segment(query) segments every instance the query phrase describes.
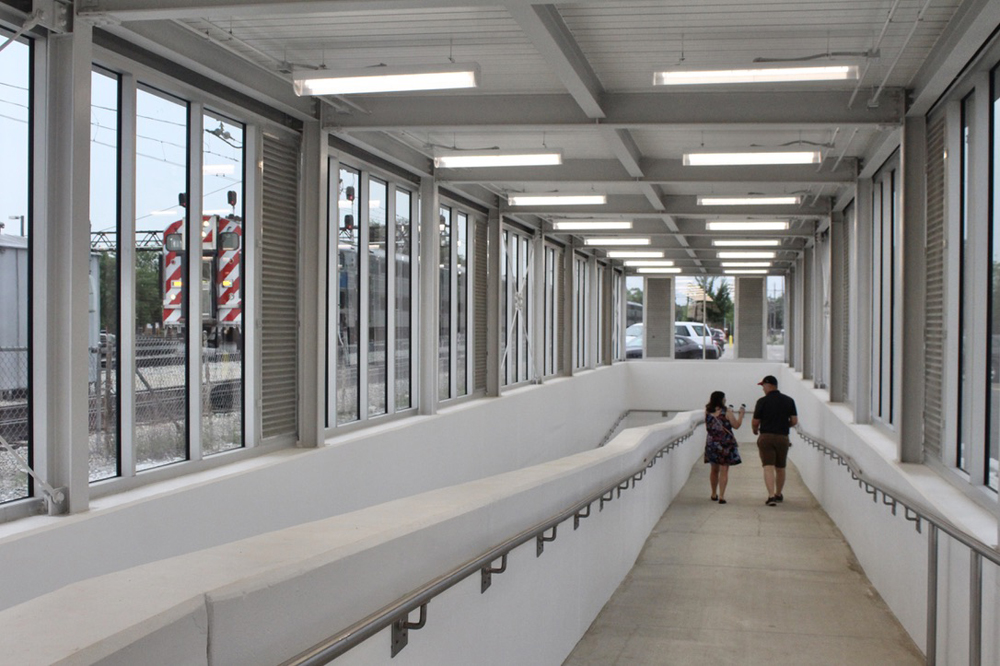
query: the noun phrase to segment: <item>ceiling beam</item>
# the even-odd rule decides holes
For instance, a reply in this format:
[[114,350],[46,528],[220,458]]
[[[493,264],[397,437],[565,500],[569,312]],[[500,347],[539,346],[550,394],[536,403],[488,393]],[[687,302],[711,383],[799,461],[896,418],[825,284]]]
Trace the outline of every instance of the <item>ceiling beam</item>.
[[611,93],[603,97],[604,119],[590,118],[580,109],[570,94],[412,96],[369,96],[365,101],[366,113],[343,112],[329,118],[337,130],[484,131],[512,130],[543,131],[592,129],[603,132],[606,128],[629,130],[640,129],[729,130],[786,128],[796,130],[837,127],[885,128],[898,126],[903,114],[903,92],[898,89],[887,89],[878,108],[848,108],[850,91],[749,92]]
[[527,6],[522,3],[512,3],[506,8],[542,57],[550,66],[584,113],[590,118],[604,118],[605,114],[598,101],[604,92],[603,86],[554,5]]
[[[223,18],[277,16],[299,16],[309,14],[355,12],[396,12],[438,8],[469,7],[484,7],[493,8],[502,3],[494,0],[142,0],[78,0],[78,14],[83,17],[107,17],[119,20],[155,20],[197,17],[202,18]],[[502,5],[527,7],[542,4],[536,0],[503,0]],[[600,3],[606,0],[577,0],[576,4]]]

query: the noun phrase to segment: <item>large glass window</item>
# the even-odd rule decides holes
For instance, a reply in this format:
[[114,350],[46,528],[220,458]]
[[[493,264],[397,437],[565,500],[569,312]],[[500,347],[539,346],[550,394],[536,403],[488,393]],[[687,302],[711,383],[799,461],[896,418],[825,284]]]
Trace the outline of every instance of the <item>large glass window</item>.
[[544,296],[545,300],[544,309],[544,367],[543,374],[552,375],[557,372],[560,349],[559,343],[560,337],[560,309],[559,305],[561,296],[560,286],[563,249],[548,245],[545,249],[545,283]]
[[589,315],[589,267],[587,258],[580,255],[575,255],[574,275],[575,305],[574,311],[575,325],[575,355],[574,368],[585,368],[587,364],[587,349],[588,345],[587,326]]
[[[29,380],[31,292],[29,277],[32,225],[29,167],[31,163],[31,88],[32,56],[30,43],[14,40],[0,54],[0,134],[3,138],[4,155],[0,162],[0,260],[0,350],[0,435],[15,452],[0,449],[0,502],[25,498],[33,492],[29,478],[20,468],[17,457],[29,464],[33,464],[30,428],[31,402],[31,385]],[[0,43],[11,36],[0,29]]]
[[451,304],[452,294],[451,273],[452,259],[451,255],[452,243],[452,210],[448,207],[441,207],[439,214],[439,230],[440,234],[439,253],[439,316],[438,320],[439,332],[438,357],[439,374],[438,397],[441,401],[451,397],[451,351],[452,347],[451,328]]
[[244,296],[242,276],[244,272],[243,240],[245,236],[244,188],[245,158],[243,125],[214,114],[206,114],[203,119],[203,222],[204,236],[202,258],[203,278],[202,311],[202,451],[207,455],[244,446],[244,361],[243,310]]
[[989,415],[985,456],[987,476],[986,481],[988,487],[995,491],[999,489],[1000,459],[1000,67],[992,72],[992,165],[993,181],[991,185],[992,201],[990,232],[989,301],[988,334],[987,338],[989,363],[987,385],[989,393],[988,407]]
[[367,344],[368,380],[368,416],[386,414],[388,395],[388,373],[386,352],[388,317],[387,301],[388,271],[387,257],[388,183],[372,177],[369,182],[368,215],[368,336]]
[[531,324],[532,292],[531,267],[532,263],[530,237],[519,231],[508,229],[503,234],[504,241],[501,261],[503,314],[503,350],[501,362],[501,375],[504,384],[514,384],[530,380],[534,369],[531,360],[531,342],[530,338]]
[[409,408],[411,404],[411,372],[412,320],[411,297],[413,274],[412,270],[413,264],[411,253],[412,241],[412,216],[413,194],[404,190],[396,189],[395,231],[395,388],[395,406],[397,410]]
[[335,191],[331,180],[330,207],[330,239],[327,295],[329,316],[327,350],[328,414],[336,412],[336,426],[361,421],[412,408],[413,290],[416,284],[414,270],[414,209],[417,197],[390,180],[373,175],[364,167],[344,166],[340,167]]
[[337,202],[337,300],[329,306],[337,311],[336,340],[336,421],[338,425],[358,420],[360,413],[360,393],[358,352],[360,332],[360,272],[359,251],[360,171],[348,168],[340,168]]
[[88,323],[89,369],[88,383],[89,421],[89,477],[92,482],[121,475],[120,468],[118,342],[120,338],[119,315],[120,268],[119,159],[120,84],[117,76],[102,70],[92,72],[91,131],[90,217],[91,231],[90,276],[90,314]]
[[456,333],[455,337],[456,355],[456,395],[460,396],[468,394],[468,368],[469,280],[468,241],[469,215],[463,212],[457,213],[455,257],[455,279]]
[[[137,471],[184,460],[188,457],[187,360],[188,336],[188,263],[186,239],[189,233],[201,234],[200,224],[192,229],[187,210],[188,152],[188,106],[186,102],[151,89],[143,88],[137,91],[136,110],[135,244],[137,248],[133,281],[135,300],[135,459]],[[148,234],[162,235],[162,246],[150,246],[143,241]]]
[[893,425],[895,418],[895,352],[897,332],[895,324],[895,313],[897,282],[896,275],[897,268],[895,259],[898,219],[898,153],[873,178],[872,221],[872,247],[876,249],[872,269],[874,293],[872,301],[873,342],[872,355],[872,396],[873,414],[884,424]]

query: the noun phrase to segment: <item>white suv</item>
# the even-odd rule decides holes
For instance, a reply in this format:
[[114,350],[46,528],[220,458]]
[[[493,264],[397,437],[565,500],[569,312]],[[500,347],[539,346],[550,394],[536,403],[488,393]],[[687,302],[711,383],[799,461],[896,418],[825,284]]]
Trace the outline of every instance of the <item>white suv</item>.
[[710,328],[699,322],[675,322],[675,334],[689,338],[702,345],[710,351],[714,348],[716,354],[713,356],[710,352],[707,356],[710,358],[720,358],[722,354],[721,350],[715,342]]

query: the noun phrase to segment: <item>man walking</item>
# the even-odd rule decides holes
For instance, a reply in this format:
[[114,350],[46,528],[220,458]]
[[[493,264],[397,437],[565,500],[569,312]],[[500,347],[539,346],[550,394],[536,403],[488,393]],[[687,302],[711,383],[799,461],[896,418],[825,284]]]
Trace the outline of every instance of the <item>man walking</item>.
[[758,435],[757,443],[763,467],[764,480],[768,495],[766,502],[767,506],[775,506],[783,500],[782,491],[784,484],[788,449],[790,445],[789,434],[790,428],[798,424],[796,405],[792,398],[781,393],[778,389],[778,380],[773,376],[767,375],[757,384],[763,387],[764,396],[757,401],[752,417],[751,426],[753,434]]

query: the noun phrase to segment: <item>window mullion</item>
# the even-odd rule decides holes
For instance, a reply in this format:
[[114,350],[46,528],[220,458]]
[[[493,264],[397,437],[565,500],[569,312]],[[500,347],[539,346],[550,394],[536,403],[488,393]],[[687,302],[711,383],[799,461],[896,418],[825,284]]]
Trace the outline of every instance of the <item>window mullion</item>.
[[130,74],[122,74],[120,81],[121,90],[119,159],[120,163],[120,187],[119,192],[120,218],[119,237],[127,242],[119,242],[120,288],[120,308],[119,312],[120,330],[118,370],[118,383],[120,399],[120,476],[128,478],[136,475],[135,386],[136,335],[135,331],[136,313],[135,275],[136,271],[136,194],[135,181],[136,159],[136,78]]

